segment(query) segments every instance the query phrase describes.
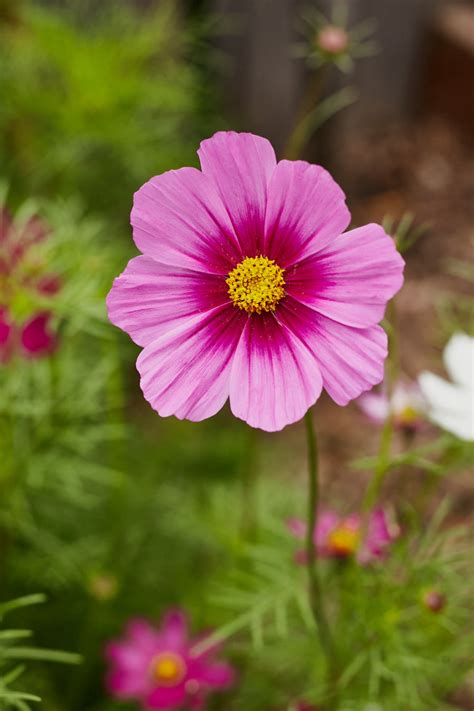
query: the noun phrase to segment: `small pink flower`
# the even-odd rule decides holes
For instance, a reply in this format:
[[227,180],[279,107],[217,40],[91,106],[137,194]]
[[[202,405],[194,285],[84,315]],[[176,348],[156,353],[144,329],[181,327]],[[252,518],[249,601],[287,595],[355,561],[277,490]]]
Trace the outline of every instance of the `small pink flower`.
[[327,25],[319,31],[317,38],[317,43],[320,49],[329,54],[335,55],[343,53],[348,48],[350,40],[348,32],[344,28],[333,25]]
[[138,701],[144,710],[159,709],[201,709],[209,693],[229,688],[235,680],[234,670],[227,664],[215,660],[216,647],[203,653],[193,651],[193,646],[202,640],[189,640],[186,619],[181,611],[173,611],[165,615],[161,627],[157,629],[145,620],[137,619],[129,622],[125,638],[108,644],[106,654],[111,666],[107,677],[107,686],[111,694],[118,699]]
[[343,192],[323,168],[300,161],[277,161],[270,142],[252,134],[220,132],[202,143],[199,152],[202,169],[181,168],[150,179],[135,195],[131,218],[135,243],[144,255],[133,258],[115,282],[107,298],[109,318],[143,348],[137,362],[144,396],[159,414],[199,421],[216,414],[229,398],[232,413],[254,427],[273,432],[301,419],[325,389],[337,404],[344,405],[382,380],[387,347],[387,336],[379,325],[388,300],[402,287],[404,263],[392,240],[380,226],[372,224],[343,233],[351,220]]
[[55,336],[49,329],[50,313],[39,313],[28,320],[21,329],[20,338],[21,345],[25,355],[30,358],[36,358],[44,356],[51,353],[55,349],[56,340]]
[[[324,511],[319,514],[314,535],[314,540],[319,556],[330,558],[346,558],[356,555],[358,561],[362,564],[370,563],[384,558],[390,545],[399,534],[399,528],[383,509],[375,509],[369,516],[365,541],[361,542],[363,520],[361,514],[352,514],[342,517],[331,511]],[[289,519],[288,527],[295,537],[302,539],[306,536],[307,525],[299,519]],[[299,550],[296,555],[297,562],[305,564],[307,558],[305,550]]]
[[50,328],[50,314],[45,311],[34,312],[26,321],[18,323],[12,317],[10,306],[18,289],[38,295],[53,296],[59,291],[61,284],[58,275],[45,273],[30,259],[30,249],[47,237],[48,230],[42,220],[35,216],[19,227],[15,223],[6,209],[0,206],[0,362],[7,362],[12,355],[17,354],[30,359],[40,358],[50,354],[55,348],[57,340]]
[[387,418],[392,415],[395,427],[410,432],[414,432],[422,428],[425,422],[423,417],[426,410],[426,403],[417,383],[408,383],[401,381],[396,381],[390,400],[384,387],[377,392],[366,392],[357,399],[357,404],[370,420],[376,424],[383,425]]

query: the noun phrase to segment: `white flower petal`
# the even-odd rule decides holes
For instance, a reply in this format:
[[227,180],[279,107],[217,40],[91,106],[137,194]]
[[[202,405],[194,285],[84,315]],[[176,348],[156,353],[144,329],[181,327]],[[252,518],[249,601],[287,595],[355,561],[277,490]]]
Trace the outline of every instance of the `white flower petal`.
[[431,419],[442,428],[465,440],[474,440],[474,396],[472,390],[458,385],[452,384],[432,373],[424,372],[419,377],[419,382],[422,392],[428,403],[430,410],[429,414]]
[[471,390],[474,390],[474,338],[470,337],[463,333],[458,333],[453,335],[444,350],[443,354],[443,358],[446,369],[452,380],[456,383],[465,386]]

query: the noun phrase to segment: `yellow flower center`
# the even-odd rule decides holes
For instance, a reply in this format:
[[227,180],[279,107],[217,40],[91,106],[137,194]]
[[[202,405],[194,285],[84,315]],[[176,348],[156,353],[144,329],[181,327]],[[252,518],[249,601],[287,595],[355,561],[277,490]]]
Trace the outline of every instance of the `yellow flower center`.
[[263,256],[247,257],[230,272],[226,281],[228,288],[228,293],[235,306],[250,313],[258,313],[274,311],[278,303],[285,295],[285,289],[284,270],[273,261]]
[[151,671],[153,679],[163,686],[176,686],[182,681],[186,674],[186,664],[181,656],[172,652],[166,652],[156,656],[152,662]]
[[328,547],[335,555],[349,555],[355,552],[359,539],[359,530],[344,523],[342,523],[328,535]]
[[398,418],[402,423],[411,424],[416,421],[420,414],[411,406],[407,406],[399,413]]

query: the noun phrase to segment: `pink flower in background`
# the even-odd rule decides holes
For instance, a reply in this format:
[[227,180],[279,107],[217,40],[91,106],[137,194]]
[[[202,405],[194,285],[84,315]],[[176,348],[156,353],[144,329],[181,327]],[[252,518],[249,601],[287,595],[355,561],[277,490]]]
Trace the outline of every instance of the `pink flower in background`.
[[203,653],[193,653],[193,646],[203,639],[189,640],[186,619],[181,611],[173,611],[166,614],[160,628],[155,628],[145,620],[133,620],[128,624],[126,634],[123,639],[109,643],[106,649],[106,655],[111,667],[107,676],[107,686],[111,694],[118,699],[138,701],[143,709],[201,709],[208,695],[213,692],[229,688],[235,679],[233,669],[227,664],[215,660],[216,647]]
[[370,420],[376,424],[383,425],[387,418],[392,414],[394,425],[398,428],[410,432],[418,431],[425,423],[424,416],[426,409],[426,402],[417,383],[406,383],[402,381],[396,381],[390,399],[383,388],[378,392],[371,392],[365,393],[358,398],[357,404]]
[[159,414],[198,421],[218,413],[229,397],[232,413],[254,427],[273,432],[302,418],[324,388],[336,403],[344,405],[382,380],[388,340],[379,324],[387,302],[402,286],[404,263],[393,242],[380,226],[372,224],[343,233],[351,220],[343,192],[323,168],[300,161],[277,161],[270,142],[255,135],[222,132],[202,142],[199,153],[202,169],[182,168],[153,178],[136,193],[131,218],[135,243],[144,255],[133,258],[115,282],[107,299],[110,320],[129,334],[143,349],[137,361],[144,396]]
[[17,290],[25,290],[34,295],[54,296],[60,289],[60,281],[58,275],[42,273],[41,265],[31,262],[29,252],[32,247],[47,237],[47,228],[41,220],[35,216],[19,227],[14,222],[5,208],[0,207],[0,362],[7,362],[13,354],[33,359],[47,356],[54,350],[57,340],[50,327],[51,314],[44,310],[36,312],[18,324],[14,319],[11,312],[11,305]]
[[339,54],[345,51],[349,47],[350,39],[348,32],[344,28],[334,25],[325,25],[319,32],[317,38],[317,43],[320,49],[329,54]]
[[54,349],[56,342],[55,334],[50,331],[50,314],[46,312],[44,313],[39,313],[27,321],[23,326],[20,333],[20,340],[25,356],[35,358],[50,354]]
[[[399,534],[399,527],[383,509],[375,509],[369,516],[365,541],[361,541],[363,518],[361,514],[353,514],[343,517],[331,511],[322,511],[318,516],[316,528],[314,532],[314,541],[319,557],[345,558],[355,555],[362,565],[383,559],[386,555],[391,544]],[[305,523],[298,519],[289,519],[288,528],[294,536],[301,539],[305,539],[307,527]],[[297,552],[297,562],[306,563],[306,552],[302,550]]]

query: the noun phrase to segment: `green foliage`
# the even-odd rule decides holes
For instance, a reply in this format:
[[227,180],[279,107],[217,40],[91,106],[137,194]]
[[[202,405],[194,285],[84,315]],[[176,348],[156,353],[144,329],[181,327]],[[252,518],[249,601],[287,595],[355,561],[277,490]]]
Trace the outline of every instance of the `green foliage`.
[[[22,298],[23,308],[48,309],[57,339],[57,350],[48,357],[35,360],[26,359],[17,354],[0,369],[0,417],[2,436],[2,462],[0,477],[3,494],[0,506],[0,522],[8,537],[28,545],[23,555],[18,558],[18,566],[42,589],[70,578],[70,571],[90,558],[85,540],[73,556],[66,545],[71,532],[72,511],[85,511],[118,480],[116,449],[123,436],[121,365],[114,333],[106,320],[104,300],[120,255],[112,241],[98,241],[104,229],[102,223],[85,217],[77,205],[64,203],[53,205],[23,205],[16,216],[15,225],[19,233],[31,214],[40,215],[48,230],[48,235],[28,252],[28,258],[59,278],[61,287],[57,294],[46,296],[36,295],[30,308]],[[13,310],[13,318],[26,316]],[[56,561],[54,566],[47,564],[52,558]]]
[[44,602],[44,596],[38,594],[15,599],[4,603],[0,603],[0,710],[5,711],[16,709],[20,711],[29,711],[31,703],[40,702],[41,698],[37,695],[15,689],[17,683],[24,670],[24,662],[37,661],[49,661],[70,664],[77,664],[81,661],[78,655],[70,653],[37,648],[24,643],[32,636],[30,630],[22,629],[4,628],[2,624],[6,615],[17,609]]
[[[447,529],[443,526],[449,507],[447,501],[437,512],[426,530],[421,526],[413,510],[407,509],[402,526],[403,534],[385,562],[365,567],[351,561],[325,561],[322,567],[322,588],[329,608],[338,654],[338,709],[362,709],[364,703],[383,701],[384,711],[398,711],[402,708],[418,711],[452,707],[442,702],[460,683],[470,668],[472,634],[468,633],[473,587],[465,577],[469,543],[466,529]],[[305,568],[294,563],[295,544],[282,524],[269,517],[264,524],[261,542],[249,546],[226,582],[215,587],[214,604],[225,609],[229,622],[217,630],[210,641],[228,639],[236,635],[237,646],[245,650],[247,638],[253,650],[251,661],[232,708],[260,711],[264,701],[279,707],[300,695],[322,705],[327,699],[324,660],[307,600],[307,580]],[[424,595],[431,589],[442,591],[447,606],[438,612],[431,611],[424,602]],[[267,687],[260,696],[258,674],[271,674],[274,679],[271,693]],[[275,484],[271,496],[275,498]]]
[[[117,705],[103,692],[103,644],[120,634],[128,618],[138,615],[157,620],[169,607],[184,606],[196,632],[212,627],[211,641],[219,641],[240,672],[235,690],[210,702],[209,711],[262,711],[291,708],[302,697],[322,708],[346,711],[431,711],[451,708],[446,700],[466,677],[472,640],[469,628],[471,588],[467,579],[468,555],[464,531],[453,528],[442,507],[427,526],[426,512],[398,501],[402,534],[386,562],[364,567],[352,561],[321,561],[321,582],[337,647],[337,699],[328,691],[326,661],[318,640],[308,597],[306,568],[295,563],[296,542],[285,528],[285,519],[306,509],[303,485],[284,484],[274,438],[261,438],[259,445],[279,470],[270,472],[253,460],[255,443],[247,428],[224,414],[199,424],[160,419],[141,401],[132,362],[137,350],[106,320],[105,295],[129,256],[123,237],[133,191],[151,175],[192,162],[199,138],[209,133],[214,120],[212,89],[203,85],[203,37],[186,28],[172,1],[153,3],[144,20],[125,3],[68,2],[58,10],[42,4],[9,4],[0,33],[0,157],[16,206],[15,225],[20,233],[32,215],[39,215],[47,227],[47,237],[31,249],[31,265],[59,277],[61,289],[55,294],[39,294],[19,283],[8,309],[18,324],[39,310],[48,310],[57,340],[55,353],[34,361],[17,356],[0,364],[0,577],[3,599],[14,600],[0,605],[0,624],[9,612],[22,616],[18,628],[0,628],[0,709],[25,711],[42,697],[46,711],[112,711]],[[386,456],[384,475],[427,473],[431,484],[470,465],[473,446],[446,435]],[[305,16],[311,46],[303,49],[312,66],[334,62],[346,71],[354,59],[373,50],[368,23],[350,31],[348,50],[332,60],[314,45],[315,33],[329,21],[317,13]],[[319,125],[355,99],[351,89],[344,89],[319,103],[304,119],[295,140],[300,146]],[[408,249],[422,231],[408,212],[398,223],[385,222],[402,250]],[[428,609],[424,596],[430,589],[442,593],[447,603],[438,613]],[[84,663],[71,669],[41,664],[45,661],[77,662],[76,654],[51,651],[66,646],[80,654]],[[42,596],[23,597],[31,589],[47,592],[49,604],[29,612],[29,605],[43,600]],[[359,469],[378,468],[375,458],[364,457],[353,464]],[[443,329],[451,333],[458,323],[447,308]],[[333,15],[330,20],[346,28],[345,17]],[[466,272],[461,264],[450,264],[457,274]],[[32,628],[39,646],[28,643]],[[29,193],[40,198],[24,201]]]
[[93,22],[79,24],[71,11],[52,11],[34,4],[26,4],[14,21],[0,27],[0,161],[11,182],[14,195],[22,199],[28,194],[55,196],[80,194],[83,202],[114,219],[124,219],[128,212],[133,192],[152,175],[191,162],[199,138],[208,130],[209,110],[203,110],[200,70],[187,60],[194,38],[184,30],[172,1],[153,4],[144,21],[125,4],[110,4],[93,12]]

